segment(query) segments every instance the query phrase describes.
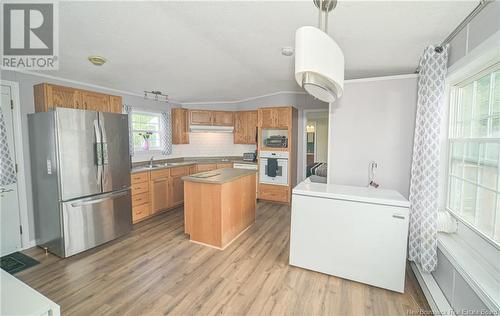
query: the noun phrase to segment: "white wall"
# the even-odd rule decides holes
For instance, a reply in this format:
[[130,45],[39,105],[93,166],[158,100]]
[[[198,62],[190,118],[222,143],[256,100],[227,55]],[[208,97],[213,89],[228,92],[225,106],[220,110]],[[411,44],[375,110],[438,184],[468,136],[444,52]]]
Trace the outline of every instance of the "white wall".
[[346,81],[343,97],[330,106],[329,158],[328,183],[362,186],[368,185],[368,166],[370,161],[375,161],[379,164],[375,180],[384,188],[395,189],[408,198],[409,193],[410,174],[417,95],[417,79],[415,75],[410,75]]

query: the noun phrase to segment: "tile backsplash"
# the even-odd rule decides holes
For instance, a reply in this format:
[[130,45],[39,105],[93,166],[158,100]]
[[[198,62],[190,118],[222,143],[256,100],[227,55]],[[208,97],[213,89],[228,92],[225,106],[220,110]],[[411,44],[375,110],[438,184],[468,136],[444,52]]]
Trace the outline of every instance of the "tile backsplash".
[[171,155],[165,156],[158,152],[136,152],[133,158],[133,162],[138,162],[148,160],[152,155],[156,161],[156,159],[163,159],[183,157],[202,157],[225,156],[241,156],[246,152],[253,152],[257,149],[255,145],[250,145],[234,144],[233,133],[190,133],[190,143],[181,145],[173,145],[173,151]]

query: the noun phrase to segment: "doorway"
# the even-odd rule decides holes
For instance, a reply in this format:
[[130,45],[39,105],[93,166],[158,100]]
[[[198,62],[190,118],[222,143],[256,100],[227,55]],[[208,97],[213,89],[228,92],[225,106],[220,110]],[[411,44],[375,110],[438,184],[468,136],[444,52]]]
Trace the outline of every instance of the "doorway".
[[[23,227],[27,227],[27,225],[22,225],[21,214],[21,209],[26,210],[26,195],[23,174],[19,174],[20,166],[19,162],[22,158],[20,116],[19,101],[18,86],[15,82],[1,81],[1,88],[0,117],[0,255],[3,256],[22,249],[23,245]],[[22,176],[23,180],[20,184],[20,176]]]
[[306,177],[310,175],[310,171],[313,166],[322,163],[328,163],[328,146],[329,112],[326,110],[311,110],[306,112],[305,113],[305,124],[304,137],[305,141],[304,162],[304,170]]

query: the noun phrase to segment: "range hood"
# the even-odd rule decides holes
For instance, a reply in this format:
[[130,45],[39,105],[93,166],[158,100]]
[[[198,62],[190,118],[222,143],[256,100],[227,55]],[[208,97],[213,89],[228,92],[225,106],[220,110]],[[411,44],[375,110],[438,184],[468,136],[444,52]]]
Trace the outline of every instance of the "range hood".
[[234,131],[234,127],[232,126],[224,126],[204,125],[190,125],[190,132],[195,132],[222,133],[233,133]]

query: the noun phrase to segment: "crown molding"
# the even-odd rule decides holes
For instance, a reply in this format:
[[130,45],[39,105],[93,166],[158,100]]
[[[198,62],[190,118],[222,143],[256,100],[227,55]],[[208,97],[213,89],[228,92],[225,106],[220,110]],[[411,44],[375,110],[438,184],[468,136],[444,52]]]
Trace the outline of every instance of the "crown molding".
[[[100,90],[102,90],[126,95],[139,97],[144,98],[143,94],[122,90],[106,87],[85,82],[74,80],[56,76],[36,72],[28,70],[20,69],[14,69],[10,68],[0,67],[1,71],[9,71],[41,77],[49,79],[61,81],[79,85]],[[176,100],[169,99],[168,103],[172,103],[183,104]]]
[[[145,97],[141,94],[97,85],[75,80],[40,73],[22,69],[13,69],[0,67],[0,69],[10,71],[26,74],[37,76],[60,81],[72,83],[96,89],[104,90],[116,93],[140,97]],[[227,101],[216,101],[190,102],[186,102],[170,99],[168,103],[174,103],[182,106],[187,105],[203,105],[226,104],[236,104],[256,100],[263,98],[284,94],[307,95],[307,93],[303,91],[279,91],[246,98]],[[419,74],[404,74],[402,75],[398,75],[374,77],[355,79],[349,79],[344,81],[344,84],[358,83],[402,79],[417,78]]]

